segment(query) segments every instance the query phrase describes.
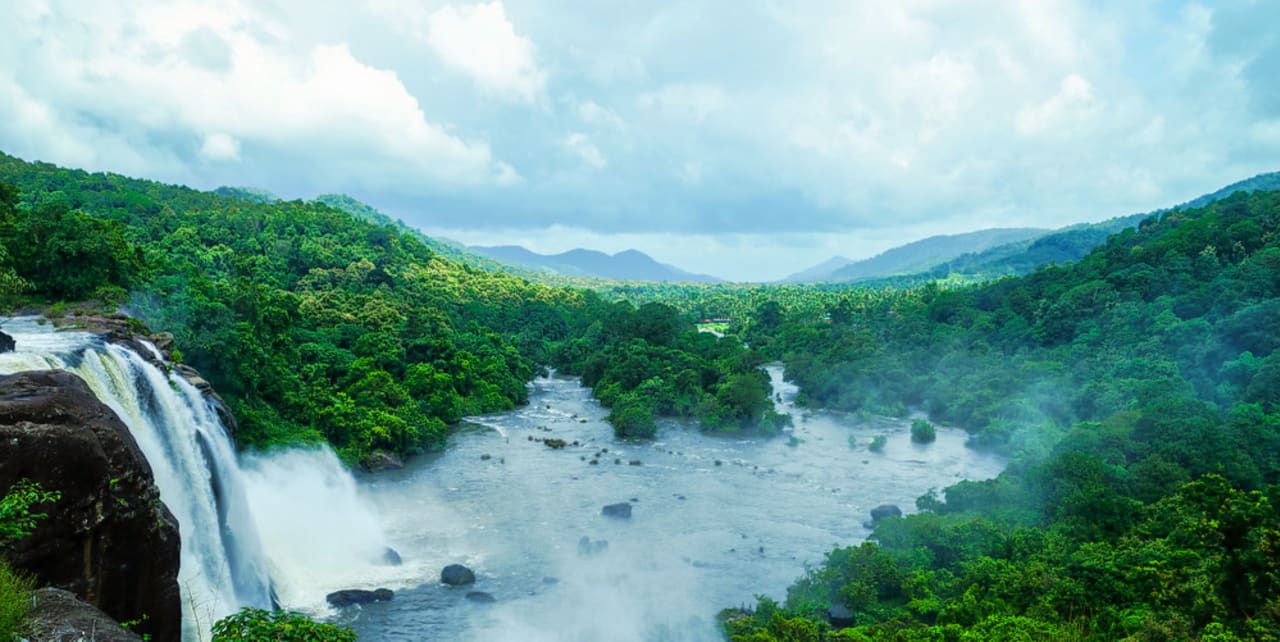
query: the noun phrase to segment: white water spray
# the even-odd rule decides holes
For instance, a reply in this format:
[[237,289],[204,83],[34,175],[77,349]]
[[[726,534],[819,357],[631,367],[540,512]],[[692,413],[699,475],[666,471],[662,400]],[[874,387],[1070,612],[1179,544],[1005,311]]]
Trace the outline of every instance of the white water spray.
[[[206,640],[213,622],[246,606],[270,608],[274,605],[272,579],[281,587],[284,607],[322,610],[324,592],[346,587],[368,576],[361,573],[378,562],[385,549],[378,521],[356,496],[354,480],[330,450],[312,450],[249,458],[249,471],[242,471],[231,442],[209,399],[183,378],[163,371],[133,351],[86,332],[56,331],[31,317],[6,321],[4,330],[16,339],[17,351],[0,355],[0,375],[29,370],[64,369],[82,377],[96,396],[123,420],[152,468],[162,500],[179,521],[182,546],[179,579],[183,602],[184,640]],[[156,357],[154,345],[143,344]]]

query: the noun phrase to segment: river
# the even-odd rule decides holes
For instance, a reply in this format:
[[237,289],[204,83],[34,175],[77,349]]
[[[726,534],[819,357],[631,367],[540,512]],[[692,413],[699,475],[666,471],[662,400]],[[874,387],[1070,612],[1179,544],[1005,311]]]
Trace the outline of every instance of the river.
[[[358,497],[376,518],[348,518],[339,505],[333,508],[335,523],[315,530],[382,529],[363,541],[389,541],[404,559],[404,566],[370,568],[349,586],[323,586],[334,578],[320,578],[281,597],[290,606],[319,610],[325,589],[386,586],[397,590],[394,600],[329,612],[334,620],[351,626],[366,640],[405,641],[551,640],[684,641],[719,640],[714,616],[722,607],[754,603],[756,594],[782,599],[788,585],[833,547],[865,540],[870,508],[892,502],[910,513],[919,494],[966,479],[988,479],[1003,470],[1002,458],[965,447],[965,432],[941,427],[933,444],[913,444],[906,421],[855,422],[848,416],[796,409],[794,386],[783,381],[781,367],[769,367],[780,410],[794,415],[793,438],[745,439],[709,436],[676,422],[663,423],[657,441],[633,444],[616,440],[604,418],[607,413],[574,378],[554,377],[535,380],[527,407],[473,419],[451,437],[444,452],[417,458],[402,470],[360,476],[355,487],[335,496]],[[442,566],[462,562],[478,574],[475,586],[454,589],[438,582]],[[600,515],[603,504],[632,502],[633,518],[618,521]],[[580,539],[609,542],[603,550],[582,554]],[[478,603],[465,598],[469,590],[491,593],[495,603]],[[889,438],[882,452],[870,452],[866,445],[879,433]],[[571,445],[556,451],[535,439],[560,438]],[[280,483],[258,479],[257,487]]]

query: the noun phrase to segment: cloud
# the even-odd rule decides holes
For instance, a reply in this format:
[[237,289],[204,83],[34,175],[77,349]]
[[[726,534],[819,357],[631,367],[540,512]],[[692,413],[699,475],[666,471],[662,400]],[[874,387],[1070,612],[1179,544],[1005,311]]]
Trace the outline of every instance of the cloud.
[[226,134],[220,133],[213,133],[205,136],[199,155],[206,159],[214,161],[240,161],[240,145],[238,140]]
[[583,163],[596,170],[605,168],[609,163],[597,146],[584,134],[575,132],[570,134],[564,139],[563,144],[566,148],[579,157]]
[[514,25],[508,20],[501,0],[488,3],[460,6],[446,5],[432,13],[427,20],[425,37],[438,56],[449,66],[470,76],[480,88],[499,95],[527,102],[534,102],[542,95],[546,81],[545,74],[538,66],[535,59],[535,48],[532,41],[516,33]]
[[[56,162],[172,176],[187,160],[242,161],[250,168],[269,175],[314,166],[310,179],[329,181],[331,190],[347,185],[375,186],[409,180],[463,184],[508,184],[519,179],[513,168],[495,159],[484,141],[467,140],[430,121],[418,99],[408,92],[396,71],[369,66],[356,58],[347,45],[290,42],[286,30],[240,2],[225,2],[220,6],[127,3],[117,7],[53,3],[51,13],[1,27],[23,52],[21,65],[0,65],[0,78],[17,86],[11,100],[0,103],[0,141],[14,151]],[[68,134],[81,144],[67,143]]]
[[367,3],[236,0],[47,1],[16,4],[0,25],[0,148],[20,156],[206,186],[251,183],[291,197],[344,190],[407,221],[449,228],[544,230],[567,225],[601,235],[744,235],[766,240],[806,234],[842,239],[813,249],[858,257],[885,243],[990,226],[1056,226],[1152,209],[1183,201],[1258,172],[1275,170],[1280,153],[1280,85],[1271,79],[1280,56],[1279,7],[1265,2],[1080,3],[1063,0],[903,0],[891,3],[852,3],[841,0],[712,2],[584,3],[561,0],[371,0]]

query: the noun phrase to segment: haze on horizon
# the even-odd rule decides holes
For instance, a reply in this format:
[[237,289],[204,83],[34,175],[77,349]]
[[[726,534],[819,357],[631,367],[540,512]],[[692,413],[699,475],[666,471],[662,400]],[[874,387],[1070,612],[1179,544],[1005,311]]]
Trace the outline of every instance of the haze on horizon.
[[262,187],[288,198],[343,191],[430,233],[478,245],[520,244],[545,254],[581,247],[613,252],[633,247],[689,271],[740,280],[774,280],[838,254],[858,259],[925,236],[994,227],[1053,227],[1166,207],[1280,166],[1279,4],[1266,2],[816,2],[726,1],[587,4],[554,0],[496,0],[492,2],[337,1],[85,2],[13,2],[0,25],[0,150],[29,159],[210,188],[222,185]]

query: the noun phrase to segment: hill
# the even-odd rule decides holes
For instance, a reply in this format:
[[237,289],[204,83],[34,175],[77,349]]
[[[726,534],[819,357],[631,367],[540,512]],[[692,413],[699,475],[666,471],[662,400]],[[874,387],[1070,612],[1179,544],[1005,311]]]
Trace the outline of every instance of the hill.
[[327,441],[351,463],[380,453],[410,454],[442,445],[449,427],[465,416],[509,409],[528,400],[526,384],[543,365],[578,375],[596,391],[619,435],[651,437],[658,414],[696,418],[707,431],[776,430],[766,377],[741,342],[711,340],[671,307],[607,302],[593,292],[548,286],[509,274],[476,269],[442,256],[409,230],[365,221],[324,203],[226,195],[116,175],[65,169],[0,154],[0,309],[35,308],[62,315],[68,310],[125,308],[156,330],[174,334],[177,358],[198,368],[225,398],[240,423],[236,438],[241,447],[266,448],[302,441]]
[[[893,248],[871,258],[835,265],[839,257],[830,259],[824,263],[786,278],[783,282],[856,282],[919,273],[965,253],[979,252],[995,246],[1034,238],[1049,231],[1037,228],[994,228],[961,234],[933,236]],[[819,268],[832,264],[835,268],[825,273]]]
[[754,611],[734,614],[728,627],[732,641],[1012,639],[1079,640],[1261,640],[1280,628],[1280,566],[1273,550],[1280,528],[1280,356],[1280,192],[1243,190],[1195,207],[1176,207],[1112,235],[1077,261],[974,286],[944,289],[931,283],[911,290],[852,290],[827,305],[825,316],[800,307],[761,306],[745,339],[783,358],[806,401],[849,411],[906,415],[911,407],[926,410],[931,420],[967,429],[975,446],[997,448],[1012,457],[1004,473],[994,480],[961,483],[917,500],[918,514],[880,521],[868,543],[837,549],[790,588],[783,605],[763,599]]
[[594,250],[576,249],[553,255],[540,254],[519,246],[473,246],[469,249],[499,261],[531,270],[569,276],[627,281],[678,282],[696,282],[709,283],[722,281],[716,277],[690,273],[670,265],[658,262],[646,254],[637,250],[628,250],[611,255]]

